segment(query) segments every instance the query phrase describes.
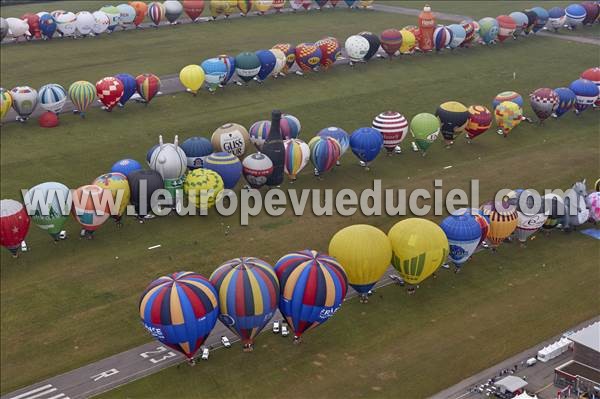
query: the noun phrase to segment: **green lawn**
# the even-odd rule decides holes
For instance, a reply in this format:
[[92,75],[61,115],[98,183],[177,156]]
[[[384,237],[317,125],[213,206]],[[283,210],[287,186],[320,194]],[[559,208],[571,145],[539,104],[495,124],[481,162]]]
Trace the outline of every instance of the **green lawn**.
[[[327,325],[314,332],[303,347],[282,351],[282,341],[264,337],[250,361],[235,350],[216,354],[207,366],[170,371],[133,385],[125,395],[147,396],[156,381],[169,397],[184,396],[182,378],[198,372],[207,396],[241,396],[246,385],[257,397],[282,388],[288,396],[334,395],[336,386],[349,396],[391,394],[406,386],[407,396],[423,396],[599,312],[593,288],[600,283],[596,263],[599,245],[581,234],[558,234],[536,240],[525,250],[507,246],[497,255],[482,254],[458,276],[448,274],[428,283],[411,299],[392,287],[381,291],[386,300],[375,298],[367,308],[351,302]],[[73,115],[61,115],[61,126],[51,130],[39,128],[33,119],[26,124],[6,123],[2,128],[0,156],[2,198],[18,198],[19,189],[54,179],[74,188],[107,171],[115,160],[131,156],[141,161],[160,133],[170,140],[172,136],[208,135],[223,122],[234,121],[248,126],[277,107],[300,118],[303,128],[301,138],[308,140],[324,126],[338,125],[349,131],[368,124],[377,113],[392,107],[410,117],[419,112],[433,112],[438,103],[449,100],[488,104],[497,92],[512,89],[525,96],[535,88],[564,86],[597,61],[597,47],[541,37],[496,46],[378,61],[356,67],[338,66],[328,72],[270,81],[261,86],[231,87],[212,96],[204,93],[195,98],[184,93],[156,98],[148,107],[132,104],[109,115],[94,107],[84,121]],[[387,230],[398,218],[327,217],[304,216],[293,221],[261,215],[242,228],[235,217],[225,219],[213,213],[205,218],[164,217],[141,225],[129,219],[120,231],[110,222],[90,241],[78,241],[75,221],[67,224],[72,238],[55,246],[47,235],[33,226],[27,241],[32,250],[15,260],[2,250],[0,278],[2,394],[150,340],[139,324],[136,307],[140,291],[157,275],[188,268],[207,275],[224,260],[249,254],[273,262],[288,251],[304,248],[326,249],[330,237],[342,226],[365,221]],[[436,144],[425,159],[409,151],[399,157],[380,156],[369,173],[362,170],[351,153],[344,156],[343,165],[318,182],[307,168],[293,188],[368,188],[373,178],[382,178],[384,187],[406,188],[431,187],[434,178],[444,178],[445,188],[467,187],[469,178],[481,178],[482,201],[501,187],[567,187],[584,176],[591,182],[600,174],[597,135],[600,113],[589,111],[579,117],[570,114],[558,121],[550,120],[543,126],[522,124],[506,140],[490,131],[469,146],[460,140],[450,151]],[[220,53],[271,45],[274,30],[282,41],[312,40],[330,33],[340,35],[407,24],[407,18],[380,13],[346,14],[325,13],[306,20],[283,16],[193,27],[206,33],[205,43],[181,34],[179,42],[151,44],[154,32],[136,32],[135,46],[116,36],[86,40],[45,43],[51,48],[76,54],[69,62],[55,56],[40,64],[36,44],[2,47],[1,84],[21,79],[35,86],[51,80],[66,83],[84,77],[91,80],[120,71],[151,70],[159,74],[177,71],[180,66]],[[129,56],[99,62],[90,57],[96,46]],[[300,391],[298,374],[310,375],[309,386]],[[408,328],[422,340],[402,341]],[[146,247],[161,243],[161,249],[149,252]],[[531,60],[544,59],[542,68]],[[232,225],[226,237],[223,225]],[[264,378],[252,378],[258,370]],[[231,375],[225,384],[223,374]]]

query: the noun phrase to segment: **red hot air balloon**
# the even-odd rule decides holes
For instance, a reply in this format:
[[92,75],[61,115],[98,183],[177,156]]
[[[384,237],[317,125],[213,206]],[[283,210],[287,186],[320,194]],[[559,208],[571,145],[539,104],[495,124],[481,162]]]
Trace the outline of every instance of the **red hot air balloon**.
[[[590,68],[583,72],[580,76],[582,79],[586,79],[591,81],[594,82],[599,89],[600,91],[600,67],[592,67],[594,68]],[[600,107],[600,97],[599,95],[594,104],[595,107]]]
[[205,5],[204,0],[183,0],[183,8],[185,12],[190,18],[192,21],[196,21],[201,14],[203,13]]
[[373,120],[372,124],[373,128],[377,129],[382,135],[384,140],[384,146],[390,155],[394,151],[401,153],[400,144],[403,141],[407,134],[409,129],[408,122],[402,114],[392,111],[388,111],[380,114]]
[[556,110],[559,104],[559,97],[557,93],[553,90],[549,88],[539,88],[530,94],[530,100],[531,106],[534,112],[539,119],[541,124],[545,119],[550,117]]
[[493,115],[485,106],[479,105],[473,105],[468,108],[469,117],[467,123],[465,127],[466,134],[469,142],[476,137],[484,133],[491,127],[493,119]]
[[33,37],[37,38],[37,39],[41,38],[41,32],[39,23],[40,19],[40,17],[36,14],[30,13],[26,13],[20,18],[28,23],[29,27],[29,31]]
[[296,58],[296,62],[299,67],[302,71],[308,71],[315,70],[320,64],[322,55],[319,47],[313,43],[302,43],[298,45],[297,44],[295,52]]
[[517,27],[515,20],[511,17],[507,15],[501,15],[496,18],[496,20],[499,26],[498,41],[502,42],[508,38],[513,37],[513,33],[514,33]]
[[5,199],[0,201],[0,245],[7,248],[12,253],[13,257],[18,257],[18,250],[22,242],[25,238],[28,232],[30,224],[30,218],[26,211],[25,207],[19,202],[11,199]]
[[106,77],[96,82],[96,89],[97,95],[106,108],[107,111],[111,111],[114,106],[118,103],[123,94],[124,88],[123,83],[118,79],[114,77]]
[[395,53],[399,51],[402,44],[402,35],[400,31],[396,29],[387,29],[381,33],[380,38],[381,46],[388,55],[391,60]]
[[341,47],[338,40],[333,37],[327,37],[322,39],[314,44],[319,47],[321,51],[321,56],[320,63],[324,70],[326,70],[334,64],[341,55]]
[[144,100],[147,105],[152,99],[160,90],[161,82],[157,76],[153,74],[146,73],[146,74],[139,75],[136,77],[137,91]]

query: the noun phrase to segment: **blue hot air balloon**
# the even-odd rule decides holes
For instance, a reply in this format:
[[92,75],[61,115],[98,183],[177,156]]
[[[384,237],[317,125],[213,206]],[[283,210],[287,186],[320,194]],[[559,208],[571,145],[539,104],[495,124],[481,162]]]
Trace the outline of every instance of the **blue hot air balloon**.
[[45,13],[40,16],[39,23],[39,27],[42,34],[46,39],[51,39],[56,31],[57,27],[56,21],[52,15],[48,13]]
[[202,137],[192,137],[185,140],[180,146],[186,155],[187,159],[187,167],[191,170],[201,168],[203,167],[203,162],[205,157],[213,153],[213,147],[211,142],[209,139]]
[[260,70],[257,76],[260,81],[265,80],[272,72],[275,67],[277,60],[273,52],[266,50],[258,50],[256,54],[261,64]]
[[116,162],[111,168],[110,172],[116,173],[120,173],[128,177],[130,173],[143,169],[141,164],[137,161],[132,159],[124,159]]
[[566,19],[566,23],[570,29],[574,29],[578,26],[581,25],[587,14],[586,9],[582,5],[578,4],[570,4],[565,10]]
[[227,55],[221,55],[217,58],[221,60],[226,64],[228,72],[227,73],[221,82],[221,85],[226,85],[232,78],[235,74],[236,65],[235,62],[235,58],[231,56]]
[[516,28],[513,34],[515,38],[521,35],[529,24],[529,20],[527,16],[527,15],[522,12],[518,11],[509,14],[510,17],[514,20],[516,24]]
[[166,276],[160,277],[149,285],[141,296],[139,305],[140,317],[145,328],[160,342],[192,359],[212,330],[215,326],[219,310],[216,290],[206,278],[193,272],[179,272]]
[[449,256],[451,260],[457,268],[462,266],[471,256],[479,244],[482,234],[481,226],[474,216],[466,210],[460,210],[444,219],[440,225],[447,237],[450,249]]
[[593,105],[597,98],[599,94],[599,90],[595,83],[589,80],[585,79],[577,79],[570,84],[569,88],[574,92],[576,96],[576,100],[575,107],[576,115],[586,110],[589,106]]
[[212,170],[218,173],[223,180],[225,189],[233,189],[236,185],[242,175],[242,164],[239,159],[239,158],[232,154],[227,152],[217,152],[219,153],[214,153],[204,158],[203,164],[203,168]]
[[536,33],[542,29],[547,23],[549,18],[549,14],[548,11],[541,7],[534,7],[530,10],[536,13],[537,17],[536,21],[533,27],[533,32]]
[[350,137],[347,132],[340,128],[336,127],[329,127],[321,130],[318,134],[319,136],[324,137],[331,137],[338,141],[340,145],[341,151],[340,157],[347,151],[350,146]]
[[557,94],[559,98],[559,103],[557,108],[554,113],[556,117],[560,117],[565,114],[573,108],[577,100],[575,93],[569,88],[562,87],[554,90]]
[[553,7],[548,11],[549,17],[548,23],[550,27],[556,31],[564,26],[565,21],[566,17],[565,14],[565,10],[561,7]]
[[123,84],[123,93],[118,103],[122,106],[136,93],[137,89],[137,83],[135,77],[129,74],[123,73],[115,75],[115,78],[119,79]]
[[370,127],[364,127],[358,129],[351,134],[350,139],[350,148],[357,158],[366,166],[377,157],[383,147],[383,136],[378,130]]
[[159,146],[159,144],[155,144],[148,150],[146,156],[146,160],[148,164],[149,166],[154,152]]
[[462,44],[466,37],[466,31],[464,27],[460,24],[452,24],[446,27],[452,32],[452,38],[448,46],[452,49],[459,47]]
[[228,74],[228,68],[226,64],[222,59],[216,58],[211,58],[202,62],[201,67],[205,73],[205,83],[208,87],[209,91],[214,92],[216,89],[227,76]]

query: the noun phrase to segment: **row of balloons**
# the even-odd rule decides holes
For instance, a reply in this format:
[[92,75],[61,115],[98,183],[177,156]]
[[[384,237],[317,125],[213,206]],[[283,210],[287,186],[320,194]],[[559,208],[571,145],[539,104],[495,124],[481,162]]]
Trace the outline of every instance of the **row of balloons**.
[[[286,0],[187,0],[181,2],[176,0],[168,0],[163,2],[154,1],[148,4],[142,1],[134,1],[117,5],[107,5],[94,12],[82,11],[76,13],[60,10],[49,12],[27,13],[18,18],[0,18],[0,41],[7,37],[18,40],[23,37],[27,40],[36,39],[52,39],[56,32],[62,37],[97,35],[107,32],[111,33],[119,27],[124,30],[130,27],[139,27],[147,16],[156,28],[165,20],[171,24],[176,24],[184,11],[193,22],[198,20],[208,3],[212,18],[216,19],[222,15],[227,19],[230,15],[239,11],[244,16],[255,10],[260,16],[273,9],[277,12],[281,12],[285,6]],[[313,0],[290,0],[290,6],[293,10],[304,9],[309,10],[313,5]],[[358,6],[364,8],[370,7],[375,0],[344,0],[348,7]],[[322,10],[329,2],[334,9],[341,0],[314,0],[316,6]]]

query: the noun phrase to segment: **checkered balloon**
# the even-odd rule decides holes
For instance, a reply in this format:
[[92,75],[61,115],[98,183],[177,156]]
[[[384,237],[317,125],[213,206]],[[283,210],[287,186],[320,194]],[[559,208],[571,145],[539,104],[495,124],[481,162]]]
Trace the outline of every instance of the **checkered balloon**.
[[113,77],[106,77],[96,82],[96,89],[97,95],[101,102],[110,110],[115,106],[123,95],[124,87],[123,83],[117,78]]

